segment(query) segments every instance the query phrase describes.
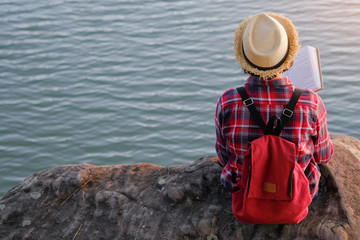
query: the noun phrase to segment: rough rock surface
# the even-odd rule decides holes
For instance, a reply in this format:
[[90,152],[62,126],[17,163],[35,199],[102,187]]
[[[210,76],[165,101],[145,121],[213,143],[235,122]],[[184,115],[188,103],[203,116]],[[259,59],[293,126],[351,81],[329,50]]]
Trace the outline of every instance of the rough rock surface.
[[86,164],[62,166],[36,173],[8,192],[0,201],[0,239],[205,239],[294,239],[298,240],[313,239],[360,239],[360,140],[351,137],[332,136],[336,154],[327,166],[320,166],[323,174],[318,198],[311,204],[308,216],[299,224],[274,225],[255,225],[236,222],[231,211],[231,195],[224,190],[219,180],[221,170],[215,157],[204,157],[187,166],[162,167],[150,164],[142,164],[111,166],[95,166]]

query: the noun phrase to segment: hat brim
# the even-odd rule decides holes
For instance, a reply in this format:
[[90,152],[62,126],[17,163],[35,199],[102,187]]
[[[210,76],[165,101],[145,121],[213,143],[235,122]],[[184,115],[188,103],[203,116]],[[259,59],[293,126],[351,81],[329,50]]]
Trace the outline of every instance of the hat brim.
[[243,35],[247,24],[251,21],[252,17],[249,17],[242,22],[238,27],[235,32],[234,45],[234,50],[236,58],[245,71],[264,78],[272,77],[278,74],[283,72],[291,67],[292,63],[300,48],[301,47],[299,42],[298,35],[296,28],[290,20],[282,15],[273,13],[265,13],[276,19],[284,28],[287,34],[289,41],[289,51],[287,56],[284,62],[277,68],[263,71],[256,68],[250,65],[245,58],[243,52],[242,47]]

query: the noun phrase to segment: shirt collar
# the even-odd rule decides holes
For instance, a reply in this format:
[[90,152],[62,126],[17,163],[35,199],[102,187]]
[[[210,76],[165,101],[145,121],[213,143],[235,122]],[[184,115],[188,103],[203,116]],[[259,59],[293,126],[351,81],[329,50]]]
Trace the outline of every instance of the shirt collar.
[[271,86],[275,87],[280,86],[292,86],[293,84],[288,77],[279,78],[269,79],[263,79],[259,77],[254,76],[250,76],[247,80],[246,85],[259,86]]

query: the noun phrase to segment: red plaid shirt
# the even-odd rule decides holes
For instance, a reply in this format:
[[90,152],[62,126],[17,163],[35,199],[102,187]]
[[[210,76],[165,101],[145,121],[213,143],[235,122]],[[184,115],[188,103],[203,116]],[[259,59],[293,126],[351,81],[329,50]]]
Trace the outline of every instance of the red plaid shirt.
[[[309,181],[310,194],[313,197],[317,191],[320,177],[320,172],[317,164],[325,164],[330,160],[333,153],[333,148],[327,128],[326,111],[325,107],[321,98],[311,90],[306,89],[302,94],[294,110],[294,117],[290,119],[282,131],[280,136],[296,144],[297,148],[297,161],[303,169]],[[215,146],[217,154],[224,167],[221,176],[221,180],[225,187],[231,192],[233,192],[232,172],[236,173],[238,183],[241,177],[244,156],[253,140],[263,136],[263,132],[250,116],[250,112],[244,105],[236,89],[229,89],[223,93],[218,102],[215,119],[216,133],[216,142]],[[264,80],[250,76],[245,84],[245,88],[259,111],[266,124],[272,115],[280,116],[285,106],[289,101],[295,88],[291,82],[287,77],[278,79]]]

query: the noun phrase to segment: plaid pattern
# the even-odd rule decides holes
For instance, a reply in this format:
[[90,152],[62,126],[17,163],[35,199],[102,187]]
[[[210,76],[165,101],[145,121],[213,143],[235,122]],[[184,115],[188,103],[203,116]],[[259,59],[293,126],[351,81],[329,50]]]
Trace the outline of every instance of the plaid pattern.
[[[301,96],[294,110],[294,115],[285,126],[280,135],[283,138],[295,143],[297,147],[297,161],[304,170],[305,174],[309,181],[309,187],[312,198],[317,193],[320,176],[320,172],[317,164],[325,164],[330,160],[333,153],[333,148],[328,131],[326,117],[327,116],[325,107],[320,97],[311,90],[306,89]],[[216,133],[216,141],[215,146],[217,154],[224,168],[221,175],[221,180],[224,185],[231,193],[235,190],[232,181],[232,172],[236,173],[238,183],[241,177],[244,156],[253,140],[263,136],[263,133],[256,123],[250,116],[250,112],[244,105],[236,89],[229,89],[220,97],[217,106],[215,119]],[[295,88],[291,82],[287,77],[278,79],[264,80],[250,76],[245,84],[245,88],[259,111],[266,124],[273,115],[280,116],[284,108],[290,99]]]

